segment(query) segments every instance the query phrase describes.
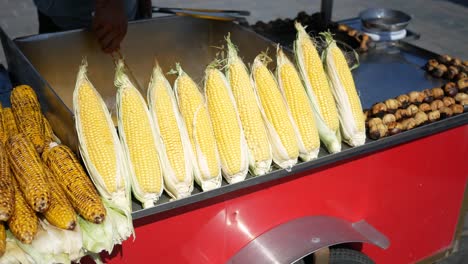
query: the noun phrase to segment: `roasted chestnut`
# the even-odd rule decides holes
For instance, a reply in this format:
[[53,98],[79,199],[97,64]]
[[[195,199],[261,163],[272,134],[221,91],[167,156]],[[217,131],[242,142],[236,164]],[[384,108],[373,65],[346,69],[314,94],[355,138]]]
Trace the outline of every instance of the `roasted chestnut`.
[[409,106],[408,106],[406,110],[407,110],[407,112],[408,116],[412,116],[416,114],[419,110],[419,109],[416,105],[412,104]]
[[414,118],[407,118],[409,119],[405,119],[400,122],[401,123],[404,130],[409,130],[414,128],[415,126],[416,128],[416,122]]
[[450,80],[454,79],[456,75],[460,72],[458,68],[459,67],[453,66],[449,66],[446,71],[444,76],[445,78]]
[[453,58],[450,62],[451,65],[457,66],[462,65],[462,61],[461,60],[457,58]]
[[426,89],[421,92],[425,95],[423,96],[425,96],[423,102],[427,103],[431,103],[434,99],[432,92],[432,90],[430,89]]
[[409,96],[405,94],[401,94],[403,95],[399,95],[396,99],[400,104],[402,108],[404,108],[408,107],[409,103]]
[[381,138],[386,136],[387,134],[388,129],[386,125],[382,124],[379,124],[375,126],[371,126],[369,130],[369,137],[376,140],[377,139]]
[[458,92],[457,84],[454,83],[454,82],[450,82],[446,84],[443,87],[445,94],[449,96],[455,96]]
[[406,109],[397,109],[397,110],[394,115],[397,121],[404,118],[408,117],[408,114]]
[[425,67],[427,71],[431,71],[439,64],[437,60],[433,59],[429,59],[425,66]]
[[375,117],[376,118],[371,118],[368,122],[368,127],[378,126],[376,125],[380,124],[383,124],[383,122],[381,118]]
[[440,64],[436,67],[435,67],[433,71],[431,72],[434,77],[441,78],[448,70],[448,69],[444,64]]
[[444,97],[442,101],[443,101],[444,105],[448,107],[456,103],[455,99],[451,97]]
[[419,110],[425,112],[431,111],[431,106],[427,103],[423,103],[419,105]]
[[428,115],[425,113],[421,111],[420,111],[416,113],[414,117],[415,121],[416,121],[416,125],[419,126],[425,124],[428,120]]
[[398,101],[395,99],[389,99],[385,101],[385,104],[387,108],[387,110],[389,113],[393,113],[398,109],[400,105]]
[[468,78],[465,78],[458,80],[457,83],[458,88],[460,92],[466,92],[468,89]]
[[403,131],[404,130],[402,125],[398,122],[392,122],[387,125],[388,133],[390,135],[394,135],[399,133]]
[[382,119],[383,124],[387,125],[392,122],[396,122],[396,117],[392,114],[386,114]]
[[464,93],[459,93],[453,98],[457,101],[455,102],[462,102],[464,100],[468,99],[468,94]]
[[444,92],[442,88],[437,87],[435,88],[430,89],[432,90],[432,94],[434,98],[435,99],[439,99],[443,97],[444,96]]
[[439,110],[441,118],[444,118],[451,117],[453,114],[452,110],[448,107],[444,106],[439,109]]
[[372,106],[371,112],[373,116],[382,117],[387,111],[387,105],[381,102]]
[[461,72],[456,75],[454,79],[455,80],[462,80],[460,79],[468,78],[468,69],[467,72]]
[[432,111],[437,110],[442,107],[445,106],[443,102],[443,101],[438,99],[438,100],[433,101],[431,104],[431,109]]
[[454,115],[463,113],[464,111],[464,106],[460,104],[454,104],[450,106],[450,108],[452,111],[452,112]]
[[425,97],[424,93],[416,91],[413,91],[408,94],[410,103],[414,104],[418,104],[422,102],[424,102],[423,101]]
[[429,111],[428,116],[429,122],[433,122],[439,120],[440,118],[440,112],[437,110],[435,110],[430,112]]
[[438,57],[438,62],[444,64],[450,64],[450,63],[452,59],[449,55],[443,55]]

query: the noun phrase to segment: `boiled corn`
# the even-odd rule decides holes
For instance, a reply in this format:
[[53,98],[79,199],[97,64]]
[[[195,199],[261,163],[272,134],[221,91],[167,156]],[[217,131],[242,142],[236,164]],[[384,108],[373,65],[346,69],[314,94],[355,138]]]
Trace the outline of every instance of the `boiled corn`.
[[124,151],[127,157],[128,165],[132,181],[132,186],[133,192],[137,199],[142,202],[144,208],[153,206],[158,200],[163,190],[163,182],[162,169],[160,155],[161,149],[159,143],[159,136],[156,129],[145,101],[141,94],[130,81],[124,72],[124,64],[122,60],[118,62],[116,72],[115,85],[118,89],[117,94],[117,105],[118,127]]
[[21,85],[14,88],[10,98],[13,112],[19,131],[27,136],[33,144],[37,152],[41,153],[44,146],[44,129],[42,116],[39,103],[36,95],[33,89],[27,85]]
[[285,100],[279,89],[276,81],[273,75],[268,69],[265,64],[267,58],[263,55],[260,55],[255,58],[252,68],[252,74],[257,94],[261,103],[264,116],[265,123],[268,130],[273,151],[273,161],[282,168],[290,168],[297,163],[297,159],[299,154],[298,141],[290,113]]
[[43,151],[42,158],[55,177],[70,202],[76,211],[88,221],[98,224],[104,221],[106,214],[106,210],[93,184],[88,177],[74,153],[65,145],[59,145],[56,143],[52,143]]
[[12,177],[8,160],[7,154],[3,144],[0,144],[0,221],[7,221],[13,213],[14,207],[15,198],[14,189],[12,185]]
[[43,214],[50,224],[62,229],[72,230],[75,228],[77,219],[76,214],[72,206],[68,200],[63,190],[59,185],[56,178],[47,166],[44,166],[44,169],[46,176],[47,183],[51,192],[50,203],[49,209]]
[[165,169],[163,173],[165,189],[172,197],[177,199],[189,196],[193,189],[193,166],[191,160],[193,159],[192,154],[191,147],[187,132],[178,109],[176,99],[169,83],[162,72],[161,68],[158,65],[154,67],[150,83],[148,89],[148,93],[147,97],[150,110],[154,122],[158,128],[165,151],[161,155]]
[[239,116],[244,132],[247,144],[249,148],[249,156],[250,170],[253,175],[263,175],[269,171],[272,163],[272,151],[266,128],[265,127],[259,105],[247,68],[237,53],[237,52],[228,35],[227,39],[228,51],[228,55],[226,71],[226,76],[229,81],[233,96],[236,102]]
[[100,194],[107,199],[112,201],[123,208],[130,206],[130,181],[124,166],[125,160],[122,147],[120,142],[110,114],[101,96],[91,83],[87,76],[87,63],[85,59],[80,66],[73,95],[73,105],[75,117],[75,124],[80,145],[79,149],[85,165]]
[[328,76],[331,81],[331,87],[337,105],[339,117],[341,125],[341,133],[343,140],[351,146],[359,146],[364,144],[366,139],[365,130],[365,121],[361,104],[354,82],[350,69],[343,54],[330,33],[322,33],[327,42],[327,47],[325,51],[326,65],[326,69]]
[[333,153],[341,151],[341,149],[338,113],[331,89],[319,55],[314,44],[307,33],[304,28],[300,23],[296,22],[295,26],[298,32],[296,40],[294,44],[296,58],[310,101],[311,101],[320,138],[327,148],[329,152]]
[[47,184],[43,166],[38,155],[29,139],[24,134],[20,133],[10,137],[6,144],[6,148],[11,168],[18,183],[20,188],[24,194],[26,200],[33,210],[37,212],[43,212],[48,209],[50,200],[50,192]]
[[12,184],[15,190],[15,207],[14,212],[10,218],[7,222],[10,230],[17,239],[23,243],[30,244],[34,238],[37,233],[38,229],[38,219],[34,211],[30,208],[25,199],[22,192],[19,187],[15,179],[13,179]]
[[221,186],[221,175],[219,155],[212,125],[205,100],[198,87],[195,83],[182,69],[179,64],[177,65],[178,77],[175,82],[174,89],[180,112],[185,122],[186,127],[195,157],[194,165],[195,179],[204,191],[210,190]]
[[228,83],[223,73],[209,65],[205,72],[205,86],[204,90],[207,103],[207,106],[212,123],[220,157],[223,175],[228,183],[235,183],[244,180],[248,171],[248,150],[243,131],[237,111],[236,105]]
[[277,54],[277,65],[276,74],[280,89],[286,99],[296,127],[296,133],[298,137],[300,156],[303,161],[308,161],[317,157],[318,155],[320,145],[320,141],[312,107],[299,75],[294,66],[278,45]]

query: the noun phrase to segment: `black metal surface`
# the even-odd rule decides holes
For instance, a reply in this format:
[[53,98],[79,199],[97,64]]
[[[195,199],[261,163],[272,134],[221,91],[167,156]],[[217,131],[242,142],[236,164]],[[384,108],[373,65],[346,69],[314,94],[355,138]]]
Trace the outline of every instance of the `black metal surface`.
[[[64,117],[62,131],[67,136],[75,138],[73,120],[70,111],[64,111],[71,108],[71,101],[59,99],[69,97],[74,85],[76,70],[83,54],[90,54],[90,71],[95,70],[91,77],[108,103],[112,104],[115,94],[112,85],[113,67],[107,67],[112,63],[110,59],[100,54],[96,43],[90,43],[90,36],[84,32],[76,31],[54,35],[26,37],[15,42],[21,47],[21,51],[4,34],[2,37],[10,70],[19,81],[29,83],[48,93],[38,94],[42,102],[52,102],[48,108],[57,110]],[[249,29],[235,24],[178,17],[161,19],[132,24],[129,28],[129,38],[123,45],[123,51],[128,57],[128,61],[141,83],[145,83],[152,66],[154,49],[161,65],[168,70],[175,61],[180,61],[196,80],[200,80],[205,66],[213,59],[217,50],[208,48],[215,45],[219,46],[227,32],[231,32],[231,39],[240,47],[240,55],[244,58],[246,63],[250,63],[256,54],[267,47],[273,47],[273,43]],[[343,145],[343,152],[330,155],[322,148],[318,159],[308,162],[299,163],[289,171],[279,169],[261,177],[253,177],[249,175],[245,181],[230,185],[224,182],[221,188],[206,192],[195,189],[192,196],[179,200],[171,201],[167,195],[163,195],[156,206],[143,210],[139,203],[133,202],[133,218],[137,219],[152,215],[152,219],[191,210],[210,202],[227,199],[241,191],[252,191],[267,184],[275,184],[278,179],[287,180],[301,177],[300,172],[317,170],[325,166],[355,159],[363,155],[382,150],[468,123],[468,113],[459,115],[376,141],[368,140],[365,145],[353,148]],[[376,102],[415,90],[420,90],[441,85],[441,81],[427,76],[421,68],[427,59],[438,55],[403,42],[398,42],[388,46],[380,46],[361,56],[361,65],[353,74],[364,108],[368,107]],[[167,28],[186,30],[177,33]],[[70,138],[67,143],[77,144]],[[50,96],[56,96],[55,102]],[[55,90],[49,91],[50,86]],[[22,52],[28,54],[26,58]],[[56,113],[49,110],[49,114]],[[74,52],[70,53],[72,47]]]

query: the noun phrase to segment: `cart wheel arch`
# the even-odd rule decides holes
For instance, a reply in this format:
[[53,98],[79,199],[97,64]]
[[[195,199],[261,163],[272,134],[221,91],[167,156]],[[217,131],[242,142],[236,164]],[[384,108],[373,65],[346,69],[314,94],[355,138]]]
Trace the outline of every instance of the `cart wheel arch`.
[[232,264],[240,263],[244,264],[251,263],[292,263],[323,248],[350,243],[365,243],[372,244],[383,249],[387,249],[390,243],[387,237],[363,219],[353,223],[343,219],[331,216],[304,216],[306,217],[297,218],[274,227],[251,241],[230,258],[227,263]]

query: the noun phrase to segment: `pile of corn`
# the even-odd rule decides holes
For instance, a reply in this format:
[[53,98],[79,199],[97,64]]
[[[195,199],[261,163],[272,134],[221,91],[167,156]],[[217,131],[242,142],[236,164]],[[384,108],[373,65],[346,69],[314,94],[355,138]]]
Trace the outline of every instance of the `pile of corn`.
[[251,176],[263,175],[271,171],[273,162],[278,168],[291,169],[299,160],[309,161],[318,157],[321,140],[330,153],[341,152],[341,139],[352,147],[364,144],[365,134],[361,105],[350,70],[342,53],[330,35],[326,35],[327,47],[323,52],[323,63],[315,44],[300,24],[296,24],[298,35],[295,44],[295,52],[298,69],[278,46],[275,74],[267,67],[271,59],[264,54],[257,55],[250,70],[245,65],[228,35],[227,39],[227,58],[222,61],[215,61],[206,68],[203,86],[199,87],[180,65],[175,65],[177,77],[172,88],[159,65],[155,65],[145,98],[126,75],[123,60],[117,62],[115,82],[118,136],[104,101],[87,78],[77,84],[75,100],[76,125],[80,141],[80,150],[86,165],[101,195],[113,200],[125,200],[125,191],[131,189],[135,198],[146,208],[155,205],[164,189],[171,198],[178,199],[190,196],[195,182],[205,191],[220,187],[223,177],[228,184],[244,180],[249,172]]
[[21,244],[31,244],[38,234],[43,228],[41,223],[45,221],[49,224],[63,230],[75,230],[79,216],[92,223],[99,224],[105,220],[107,212],[93,184],[73,152],[66,146],[55,142],[57,138],[54,134],[48,121],[42,113],[36,94],[30,86],[21,85],[14,88],[10,96],[11,107],[0,107],[0,256],[4,255],[6,248],[6,231],[10,232]]

